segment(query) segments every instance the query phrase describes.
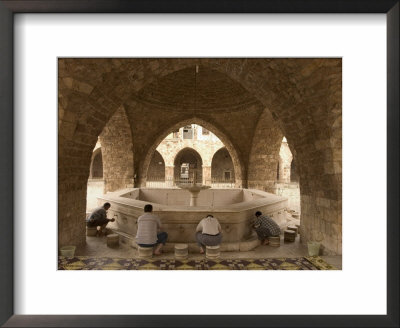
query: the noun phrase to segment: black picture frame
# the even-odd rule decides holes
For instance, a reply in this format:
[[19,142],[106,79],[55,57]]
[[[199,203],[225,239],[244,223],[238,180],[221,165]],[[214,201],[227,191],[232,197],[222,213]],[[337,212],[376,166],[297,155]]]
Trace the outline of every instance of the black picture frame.
[[[0,206],[2,214],[0,222],[0,323],[6,327],[152,327],[160,326],[170,327],[220,327],[224,326],[235,327],[373,327],[399,327],[399,193],[399,8],[399,0],[228,0],[219,1],[211,0],[192,1],[184,0],[95,0],[91,1],[63,0],[26,0],[0,0],[0,150]],[[37,315],[14,315],[13,278],[13,209],[14,205],[13,186],[14,167],[13,156],[13,39],[14,17],[15,13],[384,13],[387,17],[387,243],[387,315],[372,315],[368,316],[350,315],[345,316],[335,315],[324,316],[320,315],[265,316],[261,315],[251,316],[186,316],[158,316],[154,315],[139,316]]]

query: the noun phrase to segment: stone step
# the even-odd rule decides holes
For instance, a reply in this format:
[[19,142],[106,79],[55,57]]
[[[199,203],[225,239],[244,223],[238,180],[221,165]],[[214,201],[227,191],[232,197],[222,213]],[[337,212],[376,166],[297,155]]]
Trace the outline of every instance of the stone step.
[[[220,252],[228,252],[249,251],[254,249],[260,245],[260,241],[258,239],[256,233],[252,232],[254,233],[246,240],[239,242],[222,242],[220,246]],[[114,229],[112,229],[112,233],[120,235],[120,240],[122,244],[127,244],[136,249],[137,249],[137,245],[134,236],[124,232]],[[163,248],[163,253],[174,253],[175,249],[175,245],[180,243],[167,243]],[[188,249],[189,253],[199,253],[199,248],[196,242],[191,243],[184,243],[188,245]]]

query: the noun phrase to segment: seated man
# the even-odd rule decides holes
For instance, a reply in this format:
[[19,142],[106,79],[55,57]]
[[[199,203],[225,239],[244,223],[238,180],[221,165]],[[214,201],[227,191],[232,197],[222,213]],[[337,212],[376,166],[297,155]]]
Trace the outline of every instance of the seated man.
[[262,212],[258,211],[255,214],[256,218],[253,223],[252,225],[254,229],[255,229],[259,239],[261,240],[261,244],[264,245],[268,245],[269,243],[268,237],[276,237],[280,235],[280,228],[278,224],[269,217],[265,215],[262,215]]
[[202,219],[199,223],[196,229],[196,239],[199,246],[200,252],[202,255],[204,252],[204,248],[207,246],[216,246],[221,244],[222,238],[222,233],[221,235],[222,230],[220,225],[217,219],[213,217],[210,213],[207,217]]
[[160,219],[156,216],[152,214],[153,208],[151,204],[147,204],[144,208],[144,214],[139,217],[137,222],[138,226],[137,232],[136,239],[137,244],[141,247],[150,247],[157,246],[154,250],[154,255],[160,255],[162,246],[166,243],[168,235],[166,232],[161,232],[161,223]]
[[110,222],[114,222],[115,221],[114,217],[113,219],[108,219],[107,216],[107,210],[111,207],[110,203],[104,203],[103,206],[96,208],[87,219],[86,223],[88,227],[95,227],[100,226],[100,230],[98,232],[99,236],[100,235],[104,233],[105,235],[105,229],[108,223]]

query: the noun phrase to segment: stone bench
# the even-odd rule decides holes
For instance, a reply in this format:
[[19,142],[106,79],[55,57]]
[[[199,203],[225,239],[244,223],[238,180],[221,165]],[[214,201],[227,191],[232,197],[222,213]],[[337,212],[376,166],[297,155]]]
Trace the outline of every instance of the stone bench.
[[187,259],[188,257],[188,244],[175,244],[174,248],[175,252],[175,258],[178,259]]
[[211,259],[218,259],[220,256],[220,246],[218,245],[216,246],[206,246],[206,258]]
[[97,227],[86,227],[86,236],[96,236],[97,234]]
[[285,230],[284,233],[284,241],[290,242],[294,242],[296,237],[296,231],[290,230]]
[[298,232],[298,228],[296,226],[292,225],[291,225],[287,227],[287,230],[290,230],[295,231],[297,237]]
[[276,236],[278,237],[268,237],[269,243],[270,246],[275,247],[279,247],[280,245],[280,236]]
[[138,256],[141,258],[151,258],[153,255],[153,247],[142,247],[138,246]]
[[107,246],[110,247],[117,247],[119,244],[119,235],[117,234],[110,234],[106,236],[107,240]]

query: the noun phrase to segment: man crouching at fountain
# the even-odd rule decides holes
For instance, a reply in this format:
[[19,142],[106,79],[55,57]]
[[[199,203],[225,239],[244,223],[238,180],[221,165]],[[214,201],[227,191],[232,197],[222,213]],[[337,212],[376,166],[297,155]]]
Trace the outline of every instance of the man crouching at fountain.
[[154,250],[154,255],[160,255],[162,247],[166,243],[168,235],[166,232],[161,232],[161,223],[160,218],[152,214],[153,208],[151,204],[147,204],[144,208],[144,214],[139,217],[137,222],[138,224],[136,239],[137,244],[141,247],[150,247],[157,246]]
[[100,226],[100,230],[97,231],[96,235],[97,235],[101,236],[102,234],[106,235],[106,227],[109,222],[114,222],[115,220],[114,218],[110,219],[107,218],[107,212],[111,205],[109,202],[103,204],[103,206],[96,208],[87,219],[86,224],[89,227],[96,227]]
[[217,219],[213,217],[210,213],[207,217],[202,219],[199,223],[196,229],[196,239],[198,243],[200,249],[200,253],[203,254],[205,246],[215,246],[220,245],[222,240],[221,227]]
[[262,245],[268,245],[269,243],[268,237],[275,237],[280,235],[280,228],[278,224],[272,219],[266,215],[262,215],[262,212],[258,211],[255,214],[256,217],[252,225],[256,232],[260,240]]

